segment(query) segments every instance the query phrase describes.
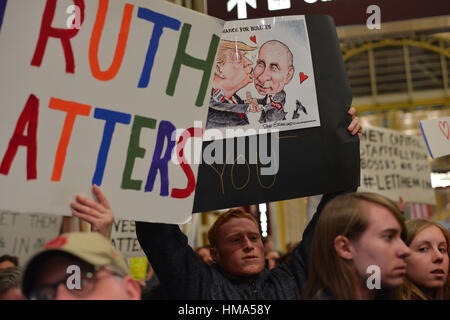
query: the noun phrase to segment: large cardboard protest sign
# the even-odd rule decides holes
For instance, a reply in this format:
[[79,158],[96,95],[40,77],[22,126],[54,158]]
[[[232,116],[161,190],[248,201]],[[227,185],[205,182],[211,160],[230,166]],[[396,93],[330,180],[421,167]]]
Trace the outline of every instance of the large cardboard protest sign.
[[425,144],[421,137],[408,135],[397,131],[374,127],[365,127],[361,144],[361,183],[358,191],[362,191],[375,192],[384,195],[392,200],[398,202],[400,195],[405,202],[435,204],[435,197],[433,189],[431,185],[431,169]]
[[[183,148],[191,142],[201,137],[201,128],[194,129],[194,120],[205,120],[209,96],[211,74],[223,23],[218,20],[163,1],[111,1],[1,0],[0,5],[0,189],[0,208],[17,212],[46,212],[54,214],[70,214],[69,203],[76,193],[90,194],[90,186],[97,183],[105,192],[117,217],[135,220],[181,223],[189,219],[192,211],[197,165],[183,161]],[[171,139],[176,128],[181,138]],[[172,153],[181,162],[170,161]]]
[[44,244],[56,237],[60,233],[62,217],[59,216],[35,213],[23,214],[16,212],[2,210],[0,213],[0,256],[7,254],[19,257],[19,263],[22,268],[32,256],[34,254],[43,248]]
[[[298,92],[296,96],[293,90],[290,94],[310,111],[307,99],[317,98],[318,115],[315,119],[321,126],[254,135],[250,136],[203,142],[203,162],[199,169],[194,206],[195,212],[280,200],[344,190],[355,189],[359,184],[359,141],[357,136],[351,136],[347,129],[352,119],[347,112],[351,104],[352,96],[345,69],[334,24],[330,17],[320,15],[297,18],[297,29],[305,20],[307,36],[290,39],[298,45],[310,49],[312,62],[312,72],[295,69],[294,81]],[[281,42],[285,39],[282,35],[266,33],[266,27],[253,28],[246,26],[253,32],[245,41],[246,46],[259,47],[268,39],[278,38]],[[254,49],[253,82],[256,82],[257,64],[263,60]],[[236,37],[225,27],[221,39],[232,40]],[[297,112],[299,119],[306,119],[307,115],[300,107]],[[304,85],[315,83],[307,91],[302,91],[302,78]],[[245,46],[235,44],[236,51],[247,50]],[[267,67],[277,69],[277,64],[266,63]],[[294,56],[293,61],[302,61],[303,56]],[[240,100],[246,100],[247,96],[240,96]],[[249,83],[247,88],[253,88],[254,84]],[[306,62],[302,62],[306,67],[308,57],[304,57]],[[295,109],[290,109],[292,119]],[[243,92],[249,90],[244,86]],[[300,42],[308,40],[306,44]]]
[[427,146],[429,153],[432,158],[435,158],[448,155],[450,154],[450,117],[449,117],[435,119],[425,120],[419,122],[421,130]]

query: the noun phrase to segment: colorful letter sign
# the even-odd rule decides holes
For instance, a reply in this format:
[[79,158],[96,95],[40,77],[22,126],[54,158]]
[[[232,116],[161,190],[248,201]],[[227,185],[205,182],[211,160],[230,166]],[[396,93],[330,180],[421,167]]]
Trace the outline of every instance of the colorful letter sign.
[[[98,184],[109,199],[117,218],[136,220],[181,223],[189,219],[192,212],[197,166],[183,161],[171,161],[173,151],[182,156],[184,146],[190,147],[195,137],[177,138],[182,132],[194,132],[194,120],[205,121],[211,88],[210,81],[223,23],[219,20],[163,1],[105,1],[55,1],[1,0],[0,5],[0,164],[0,208],[17,212],[43,212],[62,215],[70,214],[69,203],[77,193],[91,194],[91,184]],[[75,9],[67,10],[69,5],[76,5]],[[76,23],[66,25],[69,18]]]

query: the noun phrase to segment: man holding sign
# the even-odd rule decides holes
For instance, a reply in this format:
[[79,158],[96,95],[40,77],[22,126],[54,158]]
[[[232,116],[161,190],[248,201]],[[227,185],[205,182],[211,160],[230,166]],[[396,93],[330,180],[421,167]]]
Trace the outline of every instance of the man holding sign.
[[[204,263],[194,250],[188,244],[188,240],[177,225],[140,222],[136,222],[136,233],[141,246],[146,254],[160,280],[163,298],[170,299],[221,299],[225,300],[234,299],[298,299],[307,278],[312,239],[315,225],[323,208],[327,202],[342,192],[324,195],[315,215],[303,234],[303,240],[295,249],[291,260],[270,271],[265,268],[264,252],[262,240],[258,225],[251,215],[240,210],[230,210],[222,214],[211,228],[208,235],[212,246],[211,251],[214,262],[211,266]],[[80,218],[99,217],[110,209],[99,201],[95,202],[77,195],[76,201],[70,205],[75,210],[74,214]],[[352,135],[361,133],[361,127],[356,116],[348,128]],[[96,190],[98,199],[106,199],[100,190]],[[348,112],[354,114],[354,109]]]

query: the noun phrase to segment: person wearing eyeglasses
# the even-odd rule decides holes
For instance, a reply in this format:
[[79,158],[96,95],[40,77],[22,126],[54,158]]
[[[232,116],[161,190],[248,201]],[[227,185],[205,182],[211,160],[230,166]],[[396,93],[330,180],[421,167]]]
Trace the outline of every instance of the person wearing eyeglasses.
[[22,286],[23,293],[26,298],[32,300],[138,300],[142,297],[139,285],[131,276],[126,262],[117,249],[104,237],[100,233],[92,232],[65,233],[46,244],[44,249],[31,258],[25,269]]

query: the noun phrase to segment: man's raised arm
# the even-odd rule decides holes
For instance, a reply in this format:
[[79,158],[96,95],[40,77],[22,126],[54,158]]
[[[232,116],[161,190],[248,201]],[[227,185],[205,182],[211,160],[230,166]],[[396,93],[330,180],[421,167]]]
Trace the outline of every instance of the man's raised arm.
[[[204,287],[210,283],[209,279],[211,273],[208,265],[204,263],[194,250],[188,244],[187,237],[182,233],[178,225],[140,222],[136,221],[136,232],[138,240],[154,269],[160,281],[161,285],[162,298],[171,299],[201,299],[203,294],[209,291]],[[99,232],[109,239],[111,239],[112,224],[114,219],[114,215],[103,192],[97,186],[93,186],[93,190],[96,200],[89,199],[80,195],[76,196],[75,201],[71,203],[72,210],[73,215],[91,224],[92,230]]]
[[141,246],[153,267],[160,281],[164,293],[166,294],[164,298],[173,299],[202,299],[202,295],[206,294],[209,291],[206,286],[210,283],[211,272],[209,267],[188,244],[187,238],[181,231],[178,225],[142,222],[136,221],[136,235]]

